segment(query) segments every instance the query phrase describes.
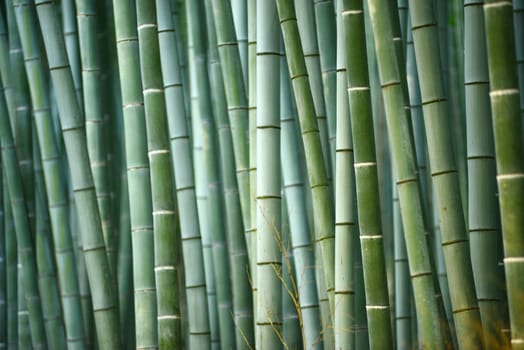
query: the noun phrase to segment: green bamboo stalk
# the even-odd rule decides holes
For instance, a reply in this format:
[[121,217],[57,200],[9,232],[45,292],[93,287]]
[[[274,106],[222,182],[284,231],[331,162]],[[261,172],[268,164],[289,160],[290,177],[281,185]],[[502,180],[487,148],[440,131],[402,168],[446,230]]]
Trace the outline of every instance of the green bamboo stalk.
[[411,322],[412,322],[411,293],[409,281],[409,271],[408,260],[402,225],[402,220],[400,210],[398,194],[396,187],[393,188],[394,214],[394,225],[395,277],[395,319],[396,345],[398,349],[412,349],[412,345]]
[[118,260],[117,264],[118,280],[117,284],[118,288],[119,298],[120,321],[122,344],[125,345],[128,340],[127,334],[131,334],[130,331],[131,325],[134,321],[132,318],[132,293],[133,289],[132,270],[133,259],[131,237],[131,228],[130,205],[126,164],[122,161],[121,166],[122,168],[119,195],[119,205],[118,244]]
[[35,3],[46,50],[53,85],[57,92],[57,99],[63,136],[70,169],[72,187],[74,191],[86,267],[92,294],[98,342],[100,348],[115,348],[119,342],[119,338],[114,336],[118,331],[118,314],[116,302],[115,291],[112,287],[112,278],[106,253],[93,180],[89,162],[85,132],[82,115],[74,91],[73,79],[67,57],[65,45],[61,28],[55,20],[57,12],[54,1],[41,0]]
[[334,309],[334,217],[327,173],[323,157],[320,132],[318,128],[313,99],[310,89],[302,47],[300,43],[298,27],[293,3],[289,1],[277,0],[277,5],[284,41],[286,53],[294,95],[297,102],[298,114],[306,158],[307,171],[313,200],[312,202],[315,225],[316,242],[320,247],[325,277],[325,284],[329,299],[331,313]]
[[381,337],[370,336],[370,348],[389,348],[393,344],[385,261],[382,232],[378,179],[374,139],[374,135],[366,49],[365,44],[365,34],[363,10],[363,5],[361,0],[347,1],[343,4],[342,19],[346,45],[346,60],[351,126],[353,140],[356,193],[364,278],[369,335],[381,333]]
[[[25,1],[14,1],[18,27],[21,31],[21,42],[23,49],[25,64],[31,96],[31,100],[39,146],[42,156],[42,161],[46,191],[47,193],[57,268],[64,318],[68,347],[82,349],[84,345],[84,329],[79,293],[78,277],[74,268],[75,262],[72,240],[67,214],[67,194],[63,185],[64,171],[61,166],[57,144],[53,131],[53,124],[50,113],[49,104],[49,96],[46,92],[44,68],[41,60],[39,43],[34,35],[36,34],[36,23],[31,21],[30,14],[31,8],[25,5]],[[62,185],[57,186],[55,181]]]
[[[69,207],[69,229],[72,233],[73,243],[76,261],[75,267],[78,275],[78,282],[79,294],[81,305],[84,329],[85,342],[85,346],[89,348],[93,347],[96,340],[93,310],[92,298],[88,278],[86,266],[86,262],[84,257],[77,212],[73,191],[69,187],[68,192],[70,194]],[[74,314],[77,316],[80,314]]]
[[477,348],[482,345],[482,326],[475,293],[473,276],[462,206],[461,202],[459,180],[454,160],[452,137],[448,130],[447,106],[443,82],[441,78],[440,57],[435,17],[432,1],[416,2],[410,1],[410,11],[415,52],[417,63],[427,139],[428,151],[434,189],[440,222],[445,265],[456,267],[447,271],[448,282],[450,286],[457,286],[460,282],[461,288],[450,289],[450,296],[457,335],[457,340],[460,347],[469,348]]
[[300,34],[298,40],[300,40],[303,51],[303,58],[305,62],[311,92],[318,126],[326,172],[329,182],[331,181],[332,175],[332,167],[330,155],[330,149],[328,141],[328,126],[326,112],[326,107],[324,98],[319,49],[317,38],[314,8],[313,0],[294,0],[298,29]]
[[257,56],[256,60],[257,78],[256,88],[257,92],[256,140],[257,146],[257,182],[256,193],[257,257],[256,344],[258,348],[266,348],[277,349],[283,347],[282,328],[282,297],[281,288],[282,268],[282,253],[280,249],[281,233],[280,128],[280,41],[277,23],[277,13],[275,3],[268,1],[260,1],[256,3],[257,23]]
[[469,230],[472,263],[486,346],[490,348],[504,348],[504,336],[501,331],[508,326],[502,311],[505,307],[504,275],[503,267],[498,265],[503,256],[500,234],[500,223],[499,210],[496,199],[496,169],[489,99],[489,82],[486,49],[486,41],[484,25],[483,2],[464,1],[465,33],[465,50],[464,57],[465,74],[464,78],[466,106],[468,153],[468,164]]
[[248,88],[248,9],[250,5],[248,1],[240,0],[232,0],[231,5],[235,31],[238,44],[238,48],[240,56],[240,60],[242,71],[243,78],[245,87]]
[[[199,223],[201,231],[207,294],[209,320],[211,335],[211,348],[215,350],[220,348],[220,336],[218,318],[217,299],[215,275],[214,271],[211,235],[207,213],[207,205],[208,197],[207,182],[202,142],[201,122],[199,100],[199,94],[198,87],[196,83],[196,68],[194,64],[189,64],[190,82],[190,95],[192,134],[193,148],[195,171],[195,189],[197,200],[197,204]],[[193,62],[195,58],[193,47],[193,38],[190,30],[188,33],[188,58],[189,62]]]
[[411,136],[411,129],[409,113],[405,108],[402,69],[404,62],[400,61],[394,41],[394,13],[389,13],[390,3],[383,0],[368,0],[368,9],[372,25],[380,79],[384,101],[388,131],[401,212],[411,280],[417,315],[417,322],[420,342],[419,346],[424,347],[442,346],[442,335],[440,327],[437,302],[434,297],[435,292],[430,261],[429,250],[426,242],[422,202],[418,183],[415,150]]
[[[37,348],[47,348],[47,343],[43,319],[42,306],[37,284],[37,272],[31,232],[25,204],[22,179],[19,167],[12,133],[7,110],[6,100],[4,94],[0,94],[0,132],[2,152],[2,161],[3,167],[7,181],[7,187],[9,191],[14,223],[17,237],[20,269],[18,273],[23,272],[19,281],[19,304],[22,298],[27,304],[27,309],[29,313],[29,322],[31,329],[31,338],[33,346]],[[19,336],[21,330],[19,327]]]
[[138,39],[136,25],[136,13],[132,1],[113,1],[115,21],[116,38],[121,91],[125,138],[125,151],[127,170],[131,225],[131,240],[133,260],[133,277],[136,348],[158,348],[157,331],[157,306],[154,267],[154,244],[150,173],[147,151],[146,129],[139,62]]
[[448,64],[442,66],[442,71],[444,75],[445,87],[449,101],[448,107],[452,122],[452,132],[454,151],[456,161],[459,180],[460,192],[466,224],[468,219],[467,182],[468,176],[466,134],[465,104],[464,89],[461,87],[464,74],[464,45],[463,40],[464,34],[462,28],[463,19],[462,12],[461,0],[453,0],[449,1],[435,2],[438,7],[437,13],[439,25],[441,21],[440,8],[444,7],[442,22],[442,27],[445,28],[444,34],[446,39],[438,42],[441,43],[441,55],[446,56],[444,61]]
[[[513,3],[514,31],[516,47],[516,53],[517,67],[519,82],[519,87],[520,87],[524,87],[524,41],[522,40],[524,37],[524,0],[514,0]],[[521,113],[523,119],[524,117],[524,90],[521,88],[520,91],[520,99]]]
[[[217,130],[220,153],[220,166],[224,197],[226,233],[231,269],[231,280],[233,291],[233,303],[236,347],[246,349],[254,345],[253,314],[252,296],[248,279],[249,271],[249,262],[246,249],[244,230],[242,219],[241,204],[235,171],[235,162],[231,127],[227,117],[228,111],[226,103],[225,86],[219,58],[219,48],[217,51],[217,41],[215,30],[215,25],[211,11],[206,11],[208,34],[208,51],[210,82],[213,87],[211,91],[213,106],[213,115]],[[211,9],[211,4],[207,1],[207,6]],[[247,173],[242,176],[246,179]]]
[[204,16],[202,1],[192,1],[186,3],[188,30],[191,34],[193,47],[193,59],[190,59],[190,66],[194,64],[194,74],[195,88],[198,89],[197,106],[201,124],[200,127],[202,135],[202,148],[206,171],[206,181],[208,194],[206,211],[208,220],[207,224],[211,237],[214,275],[215,275],[221,348],[234,348],[235,339],[232,312],[232,295],[231,286],[228,279],[230,269],[225,236],[222,210],[221,185],[219,177],[219,166],[216,154],[217,146],[215,126],[212,117],[209,80],[206,56],[204,46],[204,34],[205,26],[202,20]]
[[12,214],[10,203],[9,193],[5,177],[5,171],[2,169],[2,183],[3,193],[2,197],[4,213],[3,230],[5,234],[4,238],[5,242],[6,276],[6,292],[7,312],[5,325],[7,328],[7,348],[12,349],[17,349],[18,341],[18,317],[17,313],[18,309],[18,285],[17,246],[16,233],[14,230]]
[[358,230],[356,226],[355,197],[353,158],[353,144],[349,111],[347,83],[346,51],[343,24],[343,17],[344,5],[343,1],[337,0],[337,64],[336,121],[337,127],[336,144],[335,209],[335,303],[334,326],[335,348],[340,349],[355,349],[355,283],[353,274],[355,257],[353,253],[355,250],[354,246],[357,241]]
[[66,349],[66,338],[63,320],[61,302],[58,291],[55,262],[54,262],[51,244],[50,220],[44,182],[42,165],[40,151],[36,143],[36,138],[35,136],[34,159],[34,165],[35,187],[31,189],[35,192],[36,205],[35,212],[36,230],[35,235],[36,242],[35,246],[38,274],[38,284],[42,299],[42,308],[48,342],[48,347],[52,349]]
[[[7,305],[8,287],[7,270],[8,270],[6,257],[7,251],[6,246],[7,240],[5,228],[5,214],[3,198],[4,187],[0,185],[0,349],[6,349],[8,345],[8,303]],[[1,168],[2,168],[0,164],[0,174],[2,173]]]
[[[4,87],[4,93],[6,100],[7,104],[7,108],[10,118],[14,115],[15,107],[15,103],[14,90],[12,87],[12,74],[10,65],[9,48],[9,42],[7,28],[7,22],[6,24],[3,14],[0,18],[0,52],[2,55],[2,60],[0,60],[0,72],[2,76],[2,83]],[[11,121],[12,125],[14,122],[12,119]]]
[[160,348],[171,349],[181,346],[181,328],[180,307],[178,299],[178,291],[177,248],[177,241],[175,204],[171,166],[170,151],[167,116],[160,61],[160,52],[158,39],[156,13],[156,6],[149,1],[138,0],[136,4],[137,18],[137,25],[142,83],[145,111],[149,162],[151,167],[151,191],[153,211],[153,226],[155,238],[155,270],[157,301],[158,336]]
[[98,13],[94,1],[76,0],[76,11],[78,30],[78,39],[80,50],[80,60],[82,75],[83,106],[88,149],[91,170],[93,177],[105,245],[111,271],[115,279],[114,283],[116,284],[116,264],[117,260],[116,245],[117,241],[112,226],[110,191],[108,175],[108,156],[109,148],[106,143],[105,131],[107,127],[103,109],[104,85],[102,79],[99,36],[97,32],[98,25],[97,20]]
[[80,109],[84,109],[83,96],[83,92],[81,60],[79,45],[79,37],[77,27],[75,0],[60,0],[62,19],[62,25],[68,60],[70,64],[74,82],[74,86],[76,93]]
[[522,233],[524,218],[521,214],[524,207],[524,146],[522,142],[523,131],[519,100],[519,91],[512,11],[512,2],[503,1],[487,0],[484,6],[485,23],[490,87],[490,95],[496,160],[498,191],[502,227],[504,254],[504,266],[505,270],[511,331],[511,344],[513,349],[524,349],[524,321],[522,317],[522,301],[524,297],[522,286],[522,276],[524,276],[524,266],[522,256],[524,249],[524,241]]
[[243,76],[242,67],[242,61],[239,52],[239,43],[236,36],[231,7],[229,1],[213,0],[211,2],[216,31],[218,50],[222,72],[233,145],[236,168],[236,174],[240,199],[241,211],[244,228],[249,228],[251,224],[249,196],[249,172],[248,105],[246,87]]
[[33,161],[31,112],[26,74],[24,67],[22,50],[16,26],[16,22],[11,1],[6,2],[6,17],[8,25],[10,70],[12,75],[12,84],[14,101],[14,115],[11,116],[13,131],[13,135],[17,149],[17,155],[19,160],[19,164],[24,186],[24,196],[26,199],[30,227],[34,238],[35,226],[35,194],[33,190],[34,186]]
[[[18,335],[17,344],[19,349],[30,349],[34,348],[31,342],[31,335],[29,314],[28,312],[26,300],[24,293],[24,279],[23,275],[21,259],[20,254],[18,254],[18,278],[17,285],[18,294],[17,298],[18,302],[17,309],[17,318],[18,320],[17,325]],[[47,348],[47,344],[43,344],[43,348]]]
[[182,76],[179,66],[178,44],[177,44],[170,0],[156,0],[159,42],[161,53],[162,70],[171,144],[171,151],[178,156],[172,158],[180,220],[182,245],[186,280],[185,288],[188,300],[189,331],[190,333],[189,344],[191,348],[205,349],[210,347],[210,334],[206,285],[203,254],[195,191],[193,164],[184,100]]
[[298,293],[299,313],[302,327],[302,344],[304,349],[322,349],[321,332],[321,324],[319,312],[318,296],[315,278],[315,259],[306,212],[304,186],[302,175],[302,155],[299,150],[298,126],[293,108],[293,99],[286,59],[283,55],[281,61],[280,79],[281,97],[281,155],[283,188],[286,201],[287,214],[289,218],[290,234],[296,288]]
[[336,149],[336,69],[337,47],[337,41],[333,39],[336,38],[337,32],[336,20],[334,20],[335,14],[334,4],[332,0],[314,0],[314,5],[316,28],[316,33],[318,40],[318,45],[322,80],[323,92],[327,122],[327,127],[329,147],[329,159],[333,171],[335,167]]

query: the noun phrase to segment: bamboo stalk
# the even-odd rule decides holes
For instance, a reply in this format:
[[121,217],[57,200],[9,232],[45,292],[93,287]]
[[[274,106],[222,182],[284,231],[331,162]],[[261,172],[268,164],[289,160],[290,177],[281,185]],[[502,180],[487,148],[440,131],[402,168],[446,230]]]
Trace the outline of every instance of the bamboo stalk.
[[[17,237],[19,260],[21,267],[19,271],[19,312],[26,302],[29,315],[29,322],[31,329],[31,339],[33,347],[40,348],[47,348],[47,342],[44,327],[42,306],[37,284],[37,277],[36,258],[34,254],[33,243],[25,203],[23,189],[23,185],[14,144],[12,132],[7,110],[6,100],[4,94],[0,94],[0,133],[2,152],[2,161],[10,197],[13,219]],[[19,327],[19,338],[21,333]],[[25,301],[21,303],[21,298]]]
[[229,1],[212,0],[211,2],[216,32],[218,51],[223,78],[233,145],[236,168],[236,174],[240,199],[242,217],[244,228],[249,228],[251,224],[249,196],[249,170],[248,115],[247,94],[242,71],[242,62],[239,51],[238,42],[236,37],[231,7]]
[[88,149],[91,170],[94,182],[105,244],[111,271],[115,277],[114,282],[116,286],[116,264],[117,260],[116,247],[116,238],[112,227],[110,189],[108,175],[108,154],[109,148],[106,144],[105,133],[107,126],[103,110],[103,98],[104,94],[103,87],[108,84],[103,84],[102,80],[101,63],[98,37],[97,32],[97,13],[94,1],[76,0],[76,14],[78,26],[78,39],[80,50],[80,60],[82,76],[83,106]]
[[280,144],[280,47],[279,28],[276,24],[278,19],[275,3],[268,1],[259,1],[256,8],[257,16],[257,69],[257,113],[256,117],[257,169],[256,204],[257,246],[256,252],[257,260],[256,344],[258,348],[266,348],[277,349],[282,348],[282,297],[281,288],[282,268],[282,253],[280,249],[281,235],[281,217]]
[[337,0],[337,69],[336,116],[337,132],[336,139],[335,196],[335,300],[334,328],[335,346],[338,349],[350,349],[355,348],[355,335],[356,329],[355,314],[355,286],[354,271],[356,258],[353,254],[356,250],[355,245],[358,241],[358,228],[356,224],[357,216],[355,202],[355,180],[353,162],[353,143],[351,127],[348,94],[346,52],[343,23],[344,1]]
[[374,334],[381,331],[382,337],[370,337],[370,348],[388,348],[393,343],[387,281],[380,212],[379,192],[374,137],[373,122],[366,50],[363,5],[361,0],[344,2],[342,18],[346,41],[346,61],[351,122],[351,130],[353,138],[356,193],[358,212],[358,218],[364,275],[364,283],[369,334]]
[[7,187],[5,172],[2,168],[2,195],[4,214],[3,228],[5,245],[6,277],[6,292],[7,312],[5,325],[7,328],[7,348],[12,349],[16,349],[18,344],[18,279],[17,246],[16,233],[14,229],[12,214],[12,210],[10,204],[9,191],[5,190]]
[[177,232],[175,204],[172,178],[167,116],[160,61],[160,52],[158,39],[156,13],[156,6],[149,1],[138,0],[136,4],[138,40],[139,44],[140,64],[146,124],[148,154],[150,163],[151,189],[155,254],[155,272],[157,303],[158,335],[159,347],[165,349],[181,347],[181,323],[178,291],[177,248]]
[[79,44],[79,36],[76,18],[76,6],[75,4],[76,0],[63,0],[60,2],[62,17],[62,25],[68,60],[71,66],[71,70],[73,75],[74,85],[80,109],[83,110],[84,106],[83,99],[83,90],[82,77],[81,58]]
[[50,220],[47,208],[48,207],[43,176],[40,152],[35,144],[34,151],[34,164],[35,186],[33,189],[35,192],[36,205],[35,216],[36,230],[35,234],[36,242],[35,246],[38,274],[38,284],[42,299],[42,304],[43,314],[48,342],[48,347],[52,349],[62,349],[66,347],[66,338],[62,313],[61,301],[59,297],[55,263],[53,257],[51,243]]
[[292,2],[277,0],[277,5],[284,41],[294,95],[297,102],[298,114],[306,158],[307,172],[311,188],[316,240],[320,247],[325,277],[325,287],[329,298],[330,310],[332,313],[334,309],[334,216],[332,208],[328,178],[321,143],[321,137],[318,128],[312,94],[310,89],[302,47],[300,43],[297,22],[295,15],[295,10]]
[[326,111],[326,103],[324,99],[319,49],[316,30],[317,25],[315,21],[314,4],[314,0],[295,0],[294,4],[298,28],[300,34],[298,39],[301,43],[303,51],[303,55],[309,80],[309,84],[313,100],[314,108],[321,141],[324,163],[329,183],[333,177],[328,136],[328,125]]
[[206,169],[206,181],[208,192],[207,206],[206,210],[211,237],[214,275],[215,275],[220,336],[221,348],[234,348],[234,327],[232,315],[232,295],[231,286],[227,278],[230,272],[227,246],[225,240],[221,193],[221,185],[219,175],[219,166],[217,156],[216,127],[212,117],[208,69],[206,65],[206,55],[204,49],[204,42],[203,1],[191,1],[186,4],[188,24],[188,29],[192,37],[194,59],[189,62],[195,65],[195,87],[198,91],[198,111],[201,123],[203,157]]
[[172,154],[177,154],[172,159],[180,218],[181,234],[186,282],[185,288],[188,300],[189,334],[189,347],[203,349],[210,347],[210,333],[204,263],[195,191],[193,164],[184,101],[182,75],[179,66],[178,42],[175,33],[175,28],[171,14],[172,11],[170,1],[162,0],[157,0],[158,31],[167,112]]
[[114,336],[118,331],[118,316],[115,293],[111,282],[112,278],[104,242],[92,174],[89,164],[85,132],[82,115],[77,101],[70,67],[68,62],[62,30],[55,20],[57,12],[54,1],[42,0],[35,3],[46,50],[53,85],[57,92],[57,102],[59,110],[62,132],[70,169],[71,180],[74,193],[82,239],[82,243],[88,276],[92,294],[94,316],[98,339],[99,348],[115,348],[119,342],[119,338]]
[[504,265],[506,277],[511,334],[511,344],[513,349],[524,349],[524,323],[521,316],[523,311],[521,301],[524,297],[521,280],[524,275],[524,266],[522,256],[524,249],[524,241],[522,233],[524,218],[521,214],[524,207],[524,146],[522,142],[523,129],[520,111],[518,78],[516,61],[512,7],[511,2],[503,1],[487,0],[484,5],[485,27],[487,46],[491,107],[496,160],[498,191],[502,228],[504,255]]
[[334,22],[335,13],[334,2],[331,0],[314,0],[314,5],[316,28],[316,32],[318,45],[323,92],[326,113],[330,163],[334,174],[333,177],[336,177],[335,165],[336,151],[336,62],[338,49],[336,40],[337,32],[336,19]]
[[404,106],[404,93],[402,83],[402,70],[397,51],[393,38],[395,24],[392,18],[395,14],[387,13],[391,3],[380,0],[368,0],[368,9],[372,25],[380,79],[384,101],[390,144],[395,172],[395,177],[403,223],[404,233],[417,316],[417,321],[420,343],[420,347],[429,347],[442,344],[442,336],[439,319],[437,302],[434,298],[435,288],[432,277],[429,252],[425,236],[423,212],[416,171],[416,158],[414,146],[411,141],[409,115]]
[[[1,185],[0,188],[0,326],[0,348],[6,349],[8,345],[8,328],[11,324],[8,324],[8,287],[11,287],[8,283],[8,269],[7,256],[8,252],[6,248],[8,240],[5,229],[5,213],[3,197],[4,189]],[[1,168],[2,168],[0,163],[0,174],[2,173]]]
[[308,223],[305,202],[304,183],[302,177],[302,167],[303,159],[299,149],[298,125],[296,119],[296,111],[293,107],[293,98],[290,85],[289,74],[285,57],[281,57],[281,80],[281,144],[282,184],[286,201],[287,215],[289,219],[291,247],[294,260],[293,263],[296,277],[295,281],[298,291],[299,315],[302,327],[302,344],[304,349],[322,349],[322,334],[317,290],[315,278],[315,260],[313,244]]
[[[79,284],[76,269],[72,268],[76,262],[73,249],[72,238],[67,215],[67,196],[64,185],[55,186],[55,181],[62,183],[64,172],[61,168],[61,164],[49,108],[49,95],[45,93],[46,89],[44,85],[45,77],[39,50],[39,44],[31,34],[36,32],[36,23],[30,21],[29,7],[23,6],[23,2],[15,1],[15,8],[18,26],[21,30],[21,43],[23,48],[25,64],[28,75],[28,80],[39,148],[42,155],[42,162],[46,191],[47,193],[57,268],[64,318],[68,346],[72,348],[83,348],[85,339],[84,328],[79,293]],[[33,29],[24,31],[28,28]]]
[[158,347],[157,330],[157,307],[154,265],[154,243],[150,171],[147,150],[146,128],[139,62],[138,40],[135,9],[132,1],[114,1],[115,30],[122,101],[124,127],[125,153],[126,158],[131,222],[131,242],[133,258],[133,278],[135,321],[134,325],[136,344],[137,348]]
[[[249,273],[249,260],[247,254],[245,240],[245,232],[242,219],[241,202],[235,169],[234,148],[231,125],[228,119],[228,109],[226,103],[226,98],[225,84],[219,60],[219,48],[217,51],[217,40],[215,30],[215,25],[211,11],[206,11],[208,34],[208,52],[210,83],[214,87],[211,91],[213,110],[213,115],[217,130],[220,153],[220,167],[223,190],[225,212],[226,236],[230,258],[231,278],[233,293],[233,303],[236,347],[246,349],[254,345],[253,316],[252,312],[253,306],[248,277]],[[208,1],[208,8],[211,7]]]
[[468,155],[469,233],[474,277],[486,344],[489,348],[503,348],[507,346],[502,329],[509,327],[503,310],[507,307],[504,302],[505,296],[504,286],[505,284],[503,268],[499,263],[503,257],[500,235],[500,219],[497,200],[495,152],[493,141],[489,97],[489,83],[486,48],[486,40],[482,2],[464,1],[465,29],[465,74],[464,79],[466,104]]
[[436,23],[431,1],[423,2],[416,2],[410,1],[410,11],[415,52],[419,77],[427,140],[428,152],[432,175],[432,179],[441,227],[442,243],[446,265],[457,267],[447,271],[448,282],[451,287],[461,283],[461,289],[450,289],[450,296],[458,342],[459,346],[466,348],[477,348],[482,345],[482,328],[478,306],[475,293],[473,276],[462,206],[460,196],[460,187],[453,154],[451,134],[447,132],[448,125],[447,118],[447,107],[440,66]]
[[[208,310],[211,335],[211,345],[212,349],[220,349],[220,335],[218,317],[216,283],[213,262],[213,258],[211,236],[211,230],[209,225],[207,204],[208,198],[207,182],[202,142],[203,134],[201,131],[201,122],[199,102],[199,94],[198,87],[196,83],[196,68],[194,64],[189,64],[190,82],[190,99],[191,109],[190,111],[192,131],[193,151],[195,163],[195,189],[197,200],[198,217],[201,230],[205,273],[207,292]],[[190,31],[188,33],[188,58],[189,62],[193,62],[195,58],[193,47],[193,37]]]

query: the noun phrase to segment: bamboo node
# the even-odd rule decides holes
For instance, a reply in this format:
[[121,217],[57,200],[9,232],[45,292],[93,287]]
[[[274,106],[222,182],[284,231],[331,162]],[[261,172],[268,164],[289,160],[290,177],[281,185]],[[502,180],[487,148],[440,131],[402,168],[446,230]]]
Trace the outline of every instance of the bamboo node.
[[490,91],[490,97],[498,97],[500,96],[520,94],[519,89],[499,89],[501,90],[496,90]]

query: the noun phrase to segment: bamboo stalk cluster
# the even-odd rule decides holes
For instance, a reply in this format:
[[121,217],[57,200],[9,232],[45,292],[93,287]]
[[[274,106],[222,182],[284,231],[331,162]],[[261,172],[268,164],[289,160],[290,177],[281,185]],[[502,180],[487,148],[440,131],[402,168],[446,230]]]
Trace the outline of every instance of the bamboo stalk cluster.
[[0,160],[0,349],[120,349],[524,349],[524,62],[524,1],[348,0],[5,0],[0,7]]

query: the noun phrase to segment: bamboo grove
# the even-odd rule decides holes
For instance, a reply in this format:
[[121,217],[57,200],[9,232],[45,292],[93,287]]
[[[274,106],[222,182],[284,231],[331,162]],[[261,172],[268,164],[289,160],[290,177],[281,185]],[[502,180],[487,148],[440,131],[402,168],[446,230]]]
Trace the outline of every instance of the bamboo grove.
[[0,4],[0,349],[315,349],[524,349],[524,12],[524,0],[28,0],[3,0]]

